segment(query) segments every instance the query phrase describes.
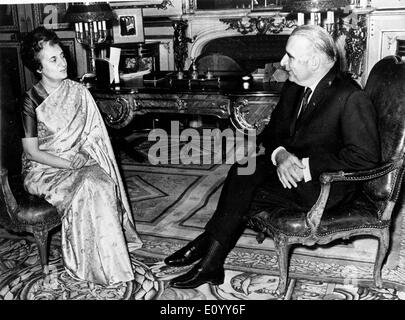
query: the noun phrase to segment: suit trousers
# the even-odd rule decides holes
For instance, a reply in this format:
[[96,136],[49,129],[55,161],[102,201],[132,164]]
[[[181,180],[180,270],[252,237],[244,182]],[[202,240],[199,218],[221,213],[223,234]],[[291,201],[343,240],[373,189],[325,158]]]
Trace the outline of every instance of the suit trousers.
[[249,217],[263,210],[271,211],[272,209],[295,210],[309,210],[312,205],[300,200],[300,195],[296,188],[288,189],[284,188],[278,178],[276,168],[266,156],[258,156],[256,159],[256,169],[254,173],[250,175],[238,175],[238,168],[241,166],[237,163],[232,165],[224,182],[217,207],[212,217],[205,226],[206,231],[215,239],[221,243],[228,252],[233,248],[244,231]]

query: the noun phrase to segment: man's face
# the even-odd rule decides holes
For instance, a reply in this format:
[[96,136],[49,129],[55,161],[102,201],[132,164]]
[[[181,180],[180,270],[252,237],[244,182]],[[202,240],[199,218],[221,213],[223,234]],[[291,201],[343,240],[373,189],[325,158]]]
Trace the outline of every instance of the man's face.
[[310,42],[305,38],[301,36],[293,36],[289,38],[286,47],[286,53],[282,59],[281,64],[289,74],[289,80],[298,84],[302,86],[308,86],[309,81],[313,75],[313,71],[310,67],[310,60],[313,53],[313,48]]

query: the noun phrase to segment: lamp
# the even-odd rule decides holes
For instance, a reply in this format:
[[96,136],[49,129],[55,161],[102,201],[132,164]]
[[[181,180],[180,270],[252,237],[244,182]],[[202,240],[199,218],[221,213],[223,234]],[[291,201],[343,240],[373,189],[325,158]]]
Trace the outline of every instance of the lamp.
[[99,2],[95,3],[86,2],[81,4],[74,3],[69,5],[65,17],[66,21],[75,24],[75,36],[77,41],[81,44],[88,46],[90,50],[91,65],[90,66],[90,75],[95,76],[95,58],[96,60],[95,50],[96,44],[103,43],[107,37],[107,26],[106,21],[115,19],[115,15],[108,3]]

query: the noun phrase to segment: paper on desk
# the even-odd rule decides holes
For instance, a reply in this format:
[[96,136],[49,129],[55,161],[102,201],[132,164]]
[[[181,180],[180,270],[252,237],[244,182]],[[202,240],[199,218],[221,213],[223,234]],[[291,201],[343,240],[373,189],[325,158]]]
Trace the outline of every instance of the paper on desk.
[[121,48],[111,47],[110,48],[110,56],[109,60],[111,64],[113,67],[113,73],[114,81],[117,85],[120,81],[119,74],[119,64],[121,52]]

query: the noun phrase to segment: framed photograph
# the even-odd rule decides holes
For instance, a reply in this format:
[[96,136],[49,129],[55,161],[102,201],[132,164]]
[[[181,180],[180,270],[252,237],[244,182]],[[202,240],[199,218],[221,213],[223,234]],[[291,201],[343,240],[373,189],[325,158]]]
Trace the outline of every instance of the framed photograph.
[[125,43],[136,43],[144,41],[144,33],[143,24],[142,9],[115,9],[115,11],[117,18],[113,26],[113,32],[114,44]]
[[16,5],[0,5],[0,32],[3,32],[18,31],[18,25],[17,10]]
[[69,22],[65,21],[64,17],[67,11],[68,3],[40,3],[38,4],[33,4],[32,7],[34,19],[34,23],[35,27],[43,26],[49,29],[68,29],[70,26]]
[[119,69],[121,79],[129,79],[134,77],[141,76],[156,71],[155,58],[154,56],[146,56],[140,57],[138,53],[138,49],[132,50],[134,49],[123,49],[121,53]]

